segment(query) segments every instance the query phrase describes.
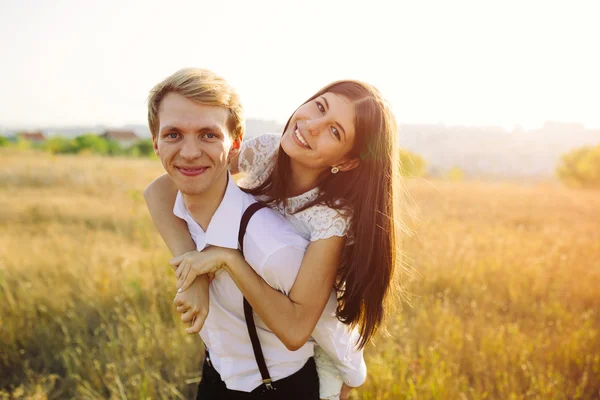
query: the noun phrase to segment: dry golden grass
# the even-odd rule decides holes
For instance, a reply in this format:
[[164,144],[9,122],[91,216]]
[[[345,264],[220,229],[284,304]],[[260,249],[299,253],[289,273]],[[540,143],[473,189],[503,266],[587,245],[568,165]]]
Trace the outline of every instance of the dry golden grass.
[[[407,239],[404,248],[407,264],[417,272],[407,282],[413,306],[402,305],[389,322],[390,336],[381,335],[366,349],[369,379],[353,398],[374,399],[588,399],[600,397],[600,193],[569,190],[550,184],[533,186],[507,183],[414,181],[408,187],[420,209],[420,221],[413,226],[415,236]],[[54,157],[41,153],[0,151],[0,398],[113,398],[118,399],[193,398],[199,374],[202,349],[199,338],[186,335],[171,302],[174,292],[174,279],[167,262],[169,254],[152,225],[140,194],[145,184],[163,171],[157,160],[86,157]]]

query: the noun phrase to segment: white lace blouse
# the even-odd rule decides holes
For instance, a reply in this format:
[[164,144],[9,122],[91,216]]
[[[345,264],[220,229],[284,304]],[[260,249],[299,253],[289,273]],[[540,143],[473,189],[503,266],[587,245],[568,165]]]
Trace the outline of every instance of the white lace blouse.
[[[316,205],[298,212],[298,210],[316,199],[319,189],[315,188],[302,194],[288,199],[286,208],[281,204],[277,206],[278,211],[288,219],[299,233],[307,240],[314,241],[335,236],[349,236],[350,212],[334,209],[324,205]],[[244,141],[241,148],[238,164],[239,171],[245,174],[243,178],[238,181],[239,186],[245,188],[255,188],[264,182],[272,171],[274,167],[281,136],[273,134],[265,134],[260,136]],[[320,398],[330,400],[339,399],[343,378],[331,359],[320,347],[316,345],[314,355],[320,382]],[[364,374],[366,378],[366,367],[362,358],[362,351],[353,350],[354,354],[351,358],[361,361]],[[355,328],[352,332],[346,326],[347,339],[357,338],[358,333]],[[321,318],[336,318],[334,313],[328,316],[322,316]]]
[[[278,211],[288,219],[305,239],[314,241],[335,236],[348,236],[350,223],[350,212],[331,208],[325,205],[316,205],[299,212],[296,211],[317,198],[319,189],[315,188],[302,194],[288,199],[285,209],[282,204],[277,207]],[[272,171],[274,167],[277,152],[279,148],[280,135],[270,134],[265,134],[260,136],[244,141],[240,153],[238,164],[239,171],[246,175],[237,183],[241,188],[255,188],[264,182]]]

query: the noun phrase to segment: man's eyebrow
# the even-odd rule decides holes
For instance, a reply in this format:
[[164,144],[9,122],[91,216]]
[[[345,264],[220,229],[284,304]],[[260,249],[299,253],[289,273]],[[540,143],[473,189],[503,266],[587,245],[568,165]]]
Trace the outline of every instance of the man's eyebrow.
[[[208,125],[210,126],[205,126],[197,130],[196,129],[196,133],[210,132],[217,133],[223,133],[222,128],[217,125]],[[160,133],[167,131],[180,131],[180,130],[177,126],[173,125],[165,125],[165,126],[161,128]]]
[[195,132],[201,133],[206,132],[218,133],[222,134],[223,132],[220,126],[214,125],[209,125],[211,126],[206,126],[199,129]]
[[167,125],[162,127],[161,127],[160,131],[161,133],[165,131],[176,130],[180,130],[175,126],[171,125]]

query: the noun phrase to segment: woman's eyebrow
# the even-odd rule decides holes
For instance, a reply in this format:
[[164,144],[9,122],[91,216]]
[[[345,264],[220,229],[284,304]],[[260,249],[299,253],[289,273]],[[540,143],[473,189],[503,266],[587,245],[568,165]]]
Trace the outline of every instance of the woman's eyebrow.
[[344,135],[344,141],[346,141],[346,134],[345,130],[342,125],[338,122],[336,121],[335,123],[340,129],[343,133]]
[[[344,139],[346,142],[346,132],[342,125],[338,122],[336,121],[335,123],[343,133],[344,135]],[[326,106],[326,110],[330,109],[329,108],[329,105],[327,100],[324,96],[320,96],[321,100],[322,99]]]

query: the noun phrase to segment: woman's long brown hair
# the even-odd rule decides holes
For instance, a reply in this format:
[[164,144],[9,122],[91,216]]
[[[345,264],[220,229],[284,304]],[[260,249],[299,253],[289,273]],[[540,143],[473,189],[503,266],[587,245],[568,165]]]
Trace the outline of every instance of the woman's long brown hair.
[[[355,141],[348,158],[360,158],[359,166],[349,171],[333,174],[326,170],[319,179],[320,192],[317,198],[302,209],[318,204],[323,204],[333,208],[351,212],[350,235],[349,243],[343,250],[336,286],[338,297],[337,317],[341,321],[352,326],[358,326],[361,338],[358,346],[364,347],[377,331],[383,321],[394,280],[393,276],[397,261],[396,224],[396,213],[399,166],[397,140],[398,132],[395,120],[388,106],[374,87],[359,81],[337,81],[323,88],[303,104],[305,104],[327,92],[339,95],[351,101],[355,107]],[[288,185],[290,172],[290,158],[280,147],[274,169],[268,178],[259,187],[244,190],[254,196],[265,196],[268,204],[285,204],[290,192]],[[285,133],[292,118],[283,129]]]

